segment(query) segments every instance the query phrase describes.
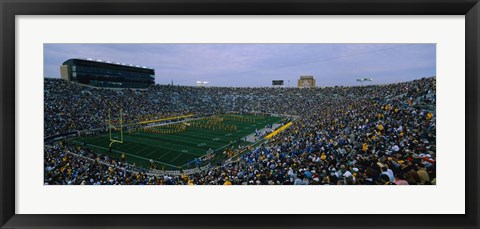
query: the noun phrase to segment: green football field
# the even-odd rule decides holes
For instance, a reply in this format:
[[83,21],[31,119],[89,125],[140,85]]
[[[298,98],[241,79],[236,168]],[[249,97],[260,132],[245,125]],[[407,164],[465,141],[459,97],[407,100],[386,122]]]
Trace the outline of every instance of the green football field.
[[[221,124],[238,127],[236,131],[214,130],[200,127],[188,126],[184,132],[168,134],[149,133],[142,131],[130,134],[124,131],[124,143],[114,143],[112,146],[112,152],[109,152],[110,139],[108,133],[94,136],[84,137],[77,137],[68,141],[77,145],[85,145],[95,152],[106,154],[118,158],[123,152],[126,156],[126,161],[144,167],[148,168],[152,159],[158,165],[156,169],[174,169],[185,168],[188,163],[206,154],[210,148],[217,153],[223,152],[224,149],[250,143],[243,141],[243,138],[255,132],[255,129],[262,129],[267,125],[282,121],[280,117],[255,116],[251,115],[243,115],[244,118],[249,118],[250,122],[242,120],[224,120]],[[202,123],[202,121],[198,120],[193,122]],[[250,121],[255,118],[255,122]]]

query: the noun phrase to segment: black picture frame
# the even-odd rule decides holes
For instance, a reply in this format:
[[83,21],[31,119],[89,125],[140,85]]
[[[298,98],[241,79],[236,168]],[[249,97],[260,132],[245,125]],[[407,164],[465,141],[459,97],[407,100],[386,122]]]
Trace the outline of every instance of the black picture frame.
[[[277,228],[281,227],[330,228],[438,228],[479,228],[479,164],[478,132],[480,128],[478,120],[479,86],[479,65],[480,5],[477,0],[303,0],[299,1],[289,0],[268,1],[264,0],[235,0],[231,1],[219,0],[145,0],[137,2],[133,0],[105,0],[101,1],[79,0],[68,1],[48,0],[0,0],[1,15],[0,78],[1,91],[0,96],[1,117],[0,122],[0,228],[144,228]],[[117,215],[27,215],[15,214],[15,71],[15,15],[155,15],[167,15],[465,15],[466,25],[466,138],[464,142],[466,151],[465,209],[466,215],[435,215],[426,213],[425,215],[296,215],[293,208],[291,215]],[[411,207],[419,207],[414,202]]]

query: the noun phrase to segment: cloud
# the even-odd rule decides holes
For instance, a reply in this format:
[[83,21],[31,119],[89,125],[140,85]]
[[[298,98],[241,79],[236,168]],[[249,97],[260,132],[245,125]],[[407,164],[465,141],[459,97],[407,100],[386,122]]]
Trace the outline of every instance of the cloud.
[[152,67],[156,70],[156,83],[163,84],[170,83],[172,79],[175,84],[194,85],[196,80],[205,80],[216,86],[269,86],[272,79],[282,79],[288,82],[293,86],[300,75],[314,75],[319,86],[350,85],[357,85],[355,78],[363,76],[373,77],[376,83],[392,83],[436,75],[436,49],[435,44],[44,44],[44,77],[59,77],[59,66],[68,58],[85,57]]

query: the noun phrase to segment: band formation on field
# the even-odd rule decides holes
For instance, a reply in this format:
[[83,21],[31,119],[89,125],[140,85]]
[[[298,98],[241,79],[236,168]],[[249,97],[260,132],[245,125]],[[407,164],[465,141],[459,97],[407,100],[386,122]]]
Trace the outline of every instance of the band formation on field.
[[[109,110],[107,122],[108,134],[98,134],[70,139],[69,142],[87,147],[94,151],[124,159],[141,167],[160,170],[180,170],[198,166],[202,159],[213,159],[220,157],[224,159],[225,154],[231,155],[234,149],[255,144],[271,137],[290,126],[291,122],[282,126],[285,117],[279,117],[267,115],[251,114],[222,114],[198,117],[192,114],[170,117],[127,124],[123,123],[122,112],[121,109],[118,115],[111,114]],[[260,139],[260,132],[268,135]],[[273,131],[273,125],[281,127]]]

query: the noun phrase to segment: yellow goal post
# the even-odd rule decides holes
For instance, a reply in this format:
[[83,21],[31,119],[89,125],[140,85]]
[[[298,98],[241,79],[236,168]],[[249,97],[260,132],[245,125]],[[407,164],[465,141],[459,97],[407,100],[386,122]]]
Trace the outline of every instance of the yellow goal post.
[[110,143],[109,147],[111,147],[113,143],[124,143],[123,134],[123,118],[122,109],[120,109],[120,114],[119,118],[120,124],[120,140],[119,140],[112,138],[112,129],[117,130],[117,128],[111,124],[111,111],[109,108],[108,113],[108,125],[109,133]]

